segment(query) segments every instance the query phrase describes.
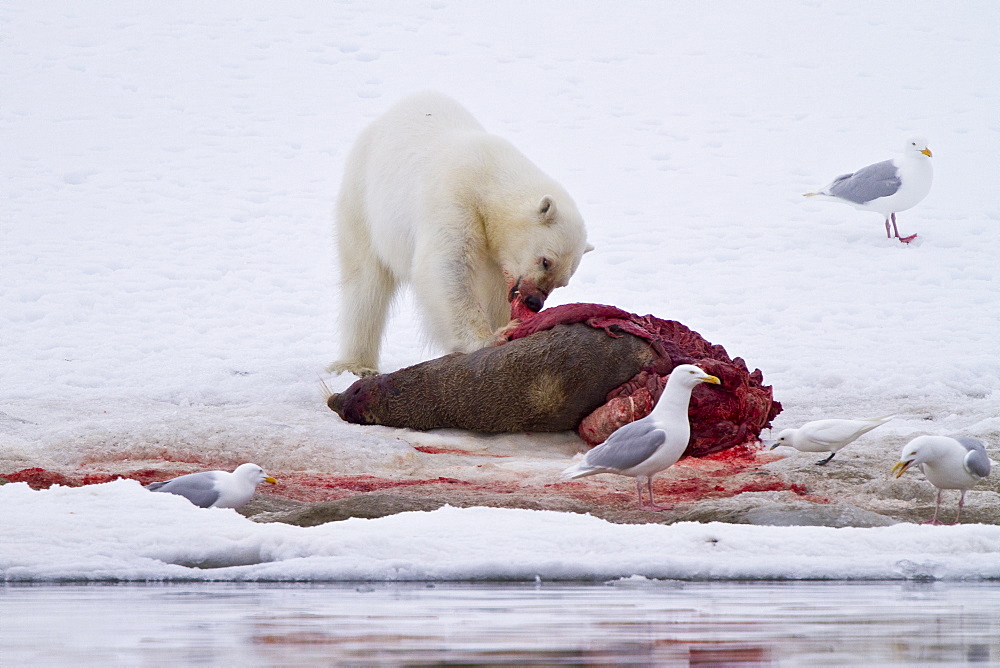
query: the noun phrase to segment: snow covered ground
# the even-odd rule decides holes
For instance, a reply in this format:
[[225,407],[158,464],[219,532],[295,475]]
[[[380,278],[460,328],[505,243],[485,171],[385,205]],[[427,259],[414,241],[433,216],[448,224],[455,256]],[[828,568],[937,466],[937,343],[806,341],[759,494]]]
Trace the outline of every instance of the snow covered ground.
[[[574,436],[491,438],[427,435],[342,424],[323,404],[318,377],[340,391],[354,378],[326,378],[322,368],[336,357],[337,290],[331,212],[345,153],[363,125],[408,91],[432,87],[458,98],[491,130],[511,140],[575,195],[595,245],[569,286],[554,293],[549,305],[586,300],[678,320],[762,370],[785,408],[776,429],[821,417],[901,416],[852,447],[881,464],[917,433],[967,434],[982,439],[995,458],[1000,441],[999,205],[994,184],[1000,169],[1000,8],[994,3],[719,3],[673,7],[657,3],[302,2],[104,3],[4,2],[0,17],[0,476],[29,466],[68,472],[186,461],[219,468],[254,460],[270,472],[310,471],[413,477],[462,476],[462,468],[413,450],[413,443],[445,438],[469,448],[498,447],[513,456],[500,472],[546,477],[565,465],[577,447]],[[0,547],[0,572],[7,578],[322,577],[611,577],[632,572],[655,577],[905,577],[906,564],[926,564],[936,578],[996,577],[996,527],[835,529],[725,526],[620,527],[579,516],[522,511],[449,509],[313,529],[257,525],[228,512],[197,512],[168,498],[144,499],[134,482],[69,489],[30,492],[23,483],[0,487],[0,531],[19,538]],[[879,216],[800,197],[838,174],[890,157],[910,133],[926,134],[934,151],[935,183],[926,201],[898,217],[902,234],[920,233],[909,247],[886,239]],[[518,558],[487,559],[477,541],[439,538],[446,562],[418,550],[408,566],[361,565],[370,546],[358,537],[356,556],[339,562],[328,554],[341,531],[380,537],[389,563],[428,531],[484,525],[529,535]],[[390,371],[438,354],[422,341],[411,300],[403,298],[391,322],[382,366]],[[617,545],[646,540],[693,555],[664,563],[657,548],[554,563],[561,548],[543,544],[562,531]],[[185,527],[186,544],[161,545],[162,533],[98,531],[119,513],[119,502],[161,526]],[[849,549],[857,570],[823,559],[775,559],[766,546],[805,549],[828,540],[830,554]],[[58,526],[74,549],[43,550]],[[705,540],[709,535],[736,552],[719,561]],[[202,559],[225,567],[208,572],[194,568]]]
[[179,496],[149,493],[131,479],[96,485],[35,491],[22,482],[0,488],[5,541],[0,546],[0,565],[7,581],[70,580],[342,580],[355,581],[462,580],[607,580],[635,575],[659,579],[749,579],[962,580],[1000,579],[1000,526],[979,525],[928,527],[904,524],[877,529],[790,527],[687,523],[668,526],[610,524],[588,515],[490,508],[445,508],[431,512],[403,513],[375,520],[352,519],[310,527],[255,523],[228,509],[199,509]]

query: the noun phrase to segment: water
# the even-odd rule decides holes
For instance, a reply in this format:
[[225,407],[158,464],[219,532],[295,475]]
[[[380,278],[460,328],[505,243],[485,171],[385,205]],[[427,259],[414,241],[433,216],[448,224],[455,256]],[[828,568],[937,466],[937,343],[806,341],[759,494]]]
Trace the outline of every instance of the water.
[[1000,663],[1000,585],[985,583],[697,583],[631,580],[608,584],[314,584],[0,585],[0,665],[184,664],[189,665],[413,665],[461,663],[707,665],[906,665]]

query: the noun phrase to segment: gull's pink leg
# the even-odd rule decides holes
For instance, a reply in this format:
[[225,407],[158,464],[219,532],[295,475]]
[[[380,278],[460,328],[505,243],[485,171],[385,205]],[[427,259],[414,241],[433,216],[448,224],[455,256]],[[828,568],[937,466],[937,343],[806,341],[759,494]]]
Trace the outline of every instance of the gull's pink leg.
[[[895,237],[899,239],[903,243],[909,243],[918,236],[915,234],[905,237],[900,237],[896,223],[895,214],[892,212],[891,217],[892,225],[895,232]],[[888,219],[887,221],[887,233],[888,231]]]
[[639,493],[640,501],[640,508],[659,511],[671,509],[671,506],[660,506],[655,504],[654,500],[652,484],[652,476],[647,479],[647,487],[649,491],[649,496],[650,502],[648,506],[643,505],[642,500],[642,485],[638,477],[636,479],[637,485],[637,489]]
[[934,525],[941,524],[937,520],[937,516],[940,505],[942,491],[940,488],[938,491],[935,510],[934,514],[931,520],[924,523]]
[[959,521],[962,509],[964,505],[964,498],[967,490],[962,490],[957,512],[954,524],[956,525],[959,524]]

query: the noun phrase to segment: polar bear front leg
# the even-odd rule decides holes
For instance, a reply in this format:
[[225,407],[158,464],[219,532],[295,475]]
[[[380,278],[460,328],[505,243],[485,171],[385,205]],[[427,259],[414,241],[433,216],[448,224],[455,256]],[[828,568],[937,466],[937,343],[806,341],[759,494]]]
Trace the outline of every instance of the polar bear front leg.
[[427,316],[427,325],[434,340],[449,352],[471,352],[487,346],[493,339],[493,327],[483,306],[477,299],[474,273],[469,265],[472,260],[465,255],[451,256],[439,253],[423,253],[417,252],[413,281],[414,291]]

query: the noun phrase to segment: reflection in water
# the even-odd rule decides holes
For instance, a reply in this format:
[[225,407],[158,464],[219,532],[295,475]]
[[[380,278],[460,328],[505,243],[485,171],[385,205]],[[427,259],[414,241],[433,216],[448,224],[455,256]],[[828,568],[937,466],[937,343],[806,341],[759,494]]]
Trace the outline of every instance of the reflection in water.
[[254,664],[258,665],[479,663],[703,665],[852,664],[903,665],[1000,661],[1000,597],[991,583],[700,583],[628,580],[609,584],[310,584],[0,585],[0,656],[3,664]]

